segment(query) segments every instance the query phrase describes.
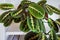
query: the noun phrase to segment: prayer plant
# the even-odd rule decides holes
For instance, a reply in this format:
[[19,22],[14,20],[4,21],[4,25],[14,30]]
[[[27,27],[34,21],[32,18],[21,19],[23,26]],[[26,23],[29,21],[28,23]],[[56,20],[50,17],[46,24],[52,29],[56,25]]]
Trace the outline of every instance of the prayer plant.
[[[23,39],[28,40],[60,40],[60,35],[55,34],[59,32],[60,23],[60,19],[56,19],[55,22],[53,19],[49,18],[49,15],[53,15],[53,13],[57,13],[55,14],[60,15],[60,10],[46,3],[48,2],[46,0],[42,0],[36,3],[34,2],[32,2],[28,0],[22,0],[18,7],[16,8],[18,9],[11,10],[15,7],[11,4],[7,3],[1,3],[0,5],[0,9],[3,10],[9,10],[5,12],[0,15],[0,23],[3,23],[5,27],[11,26],[10,25],[12,22],[13,21],[16,23],[20,23],[19,29],[24,32],[28,32],[25,36],[25,38]],[[46,23],[48,23],[49,27],[50,27],[50,30],[47,34],[46,31],[44,24],[45,22],[44,20],[48,21]],[[49,37],[47,37],[48,34]]]

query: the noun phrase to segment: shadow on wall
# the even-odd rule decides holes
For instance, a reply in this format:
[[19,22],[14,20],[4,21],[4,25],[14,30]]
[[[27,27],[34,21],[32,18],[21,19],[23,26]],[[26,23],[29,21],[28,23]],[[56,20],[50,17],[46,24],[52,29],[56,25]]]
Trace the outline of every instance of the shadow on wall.
[[24,40],[24,36],[22,35],[23,36],[17,35],[9,35],[7,39],[8,40]]

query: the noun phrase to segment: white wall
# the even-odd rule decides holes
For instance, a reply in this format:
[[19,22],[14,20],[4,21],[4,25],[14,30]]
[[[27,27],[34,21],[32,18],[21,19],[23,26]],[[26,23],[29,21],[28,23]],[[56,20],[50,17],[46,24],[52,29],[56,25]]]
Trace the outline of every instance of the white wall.
[[[0,25],[0,40],[5,40],[5,28],[1,22]],[[0,4],[1,3],[5,2],[5,0],[0,0]],[[5,11],[2,10],[0,10],[0,14],[1,14]]]
[[0,40],[5,40],[5,30],[3,29],[5,29],[3,25],[3,24],[0,23]]

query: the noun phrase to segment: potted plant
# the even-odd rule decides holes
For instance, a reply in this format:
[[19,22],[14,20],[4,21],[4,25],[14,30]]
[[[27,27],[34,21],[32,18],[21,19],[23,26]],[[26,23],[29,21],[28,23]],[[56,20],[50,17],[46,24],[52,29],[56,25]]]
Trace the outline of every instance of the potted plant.
[[[12,23],[13,20],[15,23],[20,23],[20,28],[19,29],[24,32],[28,32],[25,36],[25,38],[24,38],[25,40],[60,40],[60,35],[55,34],[59,32],[59,28],[58,27],[60,26],[60,19],[58,19],[55,21],[53,19],[49,18],[49,15],[53,15],[53,13],[56,13],[57,14],[60,15],[60,10],[50,5],[45,3],[48,2],[46,0],[42,0],[36,3],[35,2],[32,2],[28,0],[23,0],[21,1],[21,4],[19,4],[19,6],[17,7],[17,9],[14,10],[10,10],[14,8],[13,4],[9,4],[9,3],[2,3],[2,4],[0,4],[0,8],[1,10],[9,10],[0,15],[0,23],[4,23],[4,25],[6,27],[10,26],[11,23]],[[44,21],[43,20],[46,20],[47,22],[46,23],[48,23],[49,26],[50,27],[50,31],[48,33],[46,33],[46,30],[44,25]],[[46,35],[49,35],[49,37],[47,38],[47,36]],[[50,14],[48,15],[48,14]]]

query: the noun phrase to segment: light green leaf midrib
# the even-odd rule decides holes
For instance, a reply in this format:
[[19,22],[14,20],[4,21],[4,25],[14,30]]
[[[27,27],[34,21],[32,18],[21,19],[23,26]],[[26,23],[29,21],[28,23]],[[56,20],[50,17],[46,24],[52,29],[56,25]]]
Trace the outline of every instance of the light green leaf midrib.
[[42,15],[42,12],[39,11],[35,8],[31,6],[28,7],[33,9]]

